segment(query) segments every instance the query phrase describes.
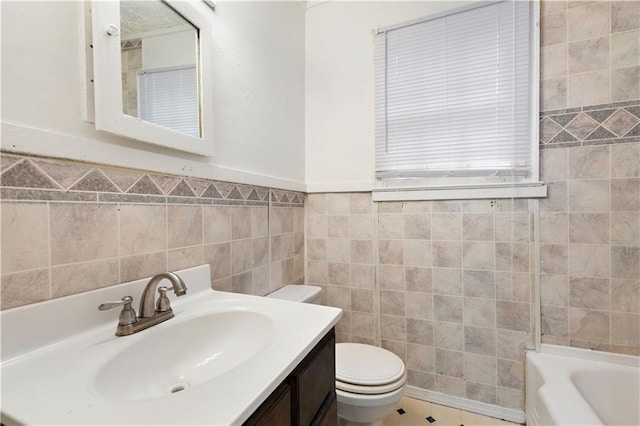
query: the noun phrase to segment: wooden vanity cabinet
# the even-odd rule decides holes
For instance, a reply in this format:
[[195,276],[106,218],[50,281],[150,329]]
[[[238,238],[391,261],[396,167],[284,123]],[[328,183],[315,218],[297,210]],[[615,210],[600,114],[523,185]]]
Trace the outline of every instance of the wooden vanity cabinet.
[[335,333],[333,328],[322,339],[305,358],[283,382],[251,416],[244,425],[277,426],[283,426],[287,425],[298,426],[316,425],[321,426],[333,426],[337,424],[337,405],[335,389]]

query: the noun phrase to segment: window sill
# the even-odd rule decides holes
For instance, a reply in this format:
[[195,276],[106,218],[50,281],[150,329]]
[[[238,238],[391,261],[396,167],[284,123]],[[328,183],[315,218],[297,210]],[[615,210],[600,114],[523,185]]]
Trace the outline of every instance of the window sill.
[[474,186],[448,186],[424,188],[381,188],[373,190],[373,201],[406,201],[429,200],[449,200],[472,199],[493,199],[516,198],[541,198],[547,196],[547,186],[542,182],[533,182],[524,184],[518,184]]

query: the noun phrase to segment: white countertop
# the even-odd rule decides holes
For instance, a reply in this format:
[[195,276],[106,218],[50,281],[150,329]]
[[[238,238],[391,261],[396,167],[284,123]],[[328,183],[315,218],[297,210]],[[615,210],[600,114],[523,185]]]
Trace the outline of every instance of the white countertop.
[[[119,309],[103,312],[97,311],[97,304],[107,300],[118,300],[125,295],[133,295],[135,308],[147,279],[8,310],[1,313],[2,327],[2,382],[1,411],[3,425],[24,424],[213,424],[219,425],[242,424],[337,322],[341,315],[341,309],[252,296],[214,291],[209,288],[209,266],[205,265],[178,272],[188,286],[187,296],[177,298],[169,292],[175,318],[130,336],[118,337],[114,335]],[[275,331],[258,355],[212,379],[176,393],[131,401],[108,397],[96,387],[95,375],[107,363],[119,354],[126,356],[128,348],[153,334],[221,306],[259,312],[263,311],[272,316]],[[117,386],[140,386],[139,380],[125,381]],[[149,348],[149,357],[163,350],[164,341],[159,347]]]

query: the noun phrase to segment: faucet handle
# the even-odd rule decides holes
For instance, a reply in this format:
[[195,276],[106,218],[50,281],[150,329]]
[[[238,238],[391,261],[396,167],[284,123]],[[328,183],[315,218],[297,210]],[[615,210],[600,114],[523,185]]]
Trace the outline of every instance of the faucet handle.
[[119,326],[122,326],[134,324],[137,320],[136,311],[132,308],[131,304],[134,299],[130,296],[125,296],[119,301],[111,301],[105,302],[99,305],[98,308],[100,311],[111,309],[122,305],[123,307],[119,317]]
[[170,305],[170,301],[167,296],[166,293],[170,289],[164,286],[162,286],[158,288],[159,297],[156,303],[156,311],[159,312],[163,312],[167,311],[171,309]]

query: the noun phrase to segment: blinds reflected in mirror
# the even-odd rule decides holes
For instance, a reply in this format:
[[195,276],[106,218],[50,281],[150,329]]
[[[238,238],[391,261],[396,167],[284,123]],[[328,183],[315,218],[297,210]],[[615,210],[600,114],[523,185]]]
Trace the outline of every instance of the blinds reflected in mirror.
[[178,68],[144,71],[138,72],[138,95],[139,117],[143,120],[169,128],[191,136],[200,136],[199,124],[198,91],[197,71],[196,66]]

